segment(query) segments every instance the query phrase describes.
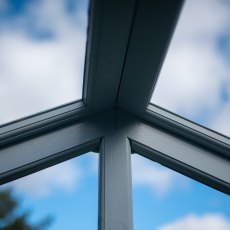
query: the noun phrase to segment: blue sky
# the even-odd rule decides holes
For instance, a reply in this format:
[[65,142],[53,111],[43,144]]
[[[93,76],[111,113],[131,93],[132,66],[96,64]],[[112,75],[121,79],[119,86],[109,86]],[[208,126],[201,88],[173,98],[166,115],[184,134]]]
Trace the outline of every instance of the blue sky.
[[94,153],[88,153],[81,156],[44,170],[1,186],[1,189],[11,187],[15,198],[19,199],[20,207],[17,212],[30,211],[29,220],[30,222],[35,224],[46,217],[50,217],[52,221],[50,226],[46,228],[51,230],[76,229],[92,230],[97,229],[98,211],[98,154]]
[[[9,0],[0,0],[0,124],[81,98],[84,64],[87,21],[87,1],[61,0]],[[222,0],[194,0],[186,2],[181,18],[182,24],[178,24],[175,34],[157,84],[156,91],[151,101],[165,108],[216,130],[229,136],[230,132],[229,120],[230,114],[230,26],[230,5],[228,1]],[[188,230],[193,229],[230,230],[230,197],[176,173],[162,166],[134,154],[132,160],[134,225],[136,230]],[[21,207],[19,211],[31,210],[30,221],[35,223],[48,215],[54,219],[48,230],[76,229],[88,230],[97,229],[98,197],[98,154],[90,153],[79,157],[8,184],[14,191],[14,195],[21,200]]]

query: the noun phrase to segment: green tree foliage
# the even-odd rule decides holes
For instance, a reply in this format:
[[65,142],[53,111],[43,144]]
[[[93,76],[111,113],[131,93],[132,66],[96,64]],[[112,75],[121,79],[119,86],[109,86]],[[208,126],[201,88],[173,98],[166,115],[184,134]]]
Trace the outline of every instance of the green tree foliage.
[[31,225],[28,221],[28,217],[29,213],[24,213],[22,214],[17,211],[19,207],[19,202],[13,197],[12,192],[10,189],[3,189],[5,190],[0,190],[0,230],[42,230],[44,229],[50,224],[51,220],[50,218],[46,218],[41,222],[37,225]]

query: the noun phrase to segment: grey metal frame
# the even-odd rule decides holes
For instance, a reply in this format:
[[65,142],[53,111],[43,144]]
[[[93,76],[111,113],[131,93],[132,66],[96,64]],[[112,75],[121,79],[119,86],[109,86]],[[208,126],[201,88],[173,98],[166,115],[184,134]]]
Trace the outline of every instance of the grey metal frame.
[[0,127],[0,184],[2,184],[45,168],[89,151],[100,151],[99,230],[133,229],[132,212],[131,167],[131,152],[136,152],[140,154],[225,193],[230,195],[230,140],[226,137],[179,117],[153,105],[149,105],[149,100],[165,53],[183,1],[177,0],[172,4],[171,0],[157,1],[144,0],[140,1],[126,0],[96,0],[91,2],[86,63],[83,101],[74,102]]

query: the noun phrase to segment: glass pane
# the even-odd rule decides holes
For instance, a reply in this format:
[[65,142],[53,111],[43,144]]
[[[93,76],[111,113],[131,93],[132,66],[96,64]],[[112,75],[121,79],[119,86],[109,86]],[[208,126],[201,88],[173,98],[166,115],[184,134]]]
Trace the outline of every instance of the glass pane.
[[[81,229],[88,230],[97,229],[98,209],[98,154],[94,153],[88,153],[81,156],[30,175],[4,185],[0,187],[0,229],[26,229],[37,230],[36,226],[43,225],[40,229],[45,230]],[[32,228],[24,228],[22,227],[28,225]]]
[[213,230],[225,230],[230,229],[230,198],[229,196],[175,172],[157,163],[151,161],[134,153],[132,156],[132,172],[133,194],[134,224],[135,230],[151,229],[160,230],[202,230],[206,229]]
[[223,0],[205,0],[201,1],[197,0],[186,0],[175,31],[155,89],[150,102],[161,107],[223,134],[230,136],[230,124],[229,120],[230,114],[230,27],[230,2]]
[[87,28],[88,12],[88,0],[22,0],[18,1],[12,0],[0,0],[0,111],[0,124],[4,123],[67,103],[77,100],[82,99],[82,90]]

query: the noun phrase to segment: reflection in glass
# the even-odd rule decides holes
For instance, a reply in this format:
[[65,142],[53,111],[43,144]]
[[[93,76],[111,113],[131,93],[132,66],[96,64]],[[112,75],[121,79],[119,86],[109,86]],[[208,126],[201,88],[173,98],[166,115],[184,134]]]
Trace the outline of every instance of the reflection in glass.
[[223,0],[205,0],[201,1],[197,0],[186,0],[183,8],[166,57],[156,86],[150,102],[159,106],[223,134],[230,136],[230,125],[229,121],[230,113],[230,29],[229,25],[230,21],[230,2]]
[[[18,227],[12,229],[24,229],[17,226],[25,226],[25,224],[33,227],[32,230],[37,226],[41,226],[41,230],[61,230],[66,229],[70,230],[75,229],[81,229],[88,230],[97,229],[98,209],[98,154],[94,153],[88,153],[81,156],[62,163],[4,185],[0,187],[0,229],[5,229],[3,227],[15,225]],[[18,219],[21,220],[21,225],[18,225]]]
[[77,100],[82,99],[82,90],[87,28],[88,10],[88,0],[34,0],[30,1],[26,0],[16,1],[0,0],[0,110],[0,124],[4,123],[67,103]]
[[225,230],[230,229],[230,213],[229,209],[230,205],[230,198],[229,196],[175,172],[155,162],[149,160],[137,154],[132,154],[132,172],[133,194],[134,227],[135,230],[151,229],[160,230],[194,230],[200,229]]

